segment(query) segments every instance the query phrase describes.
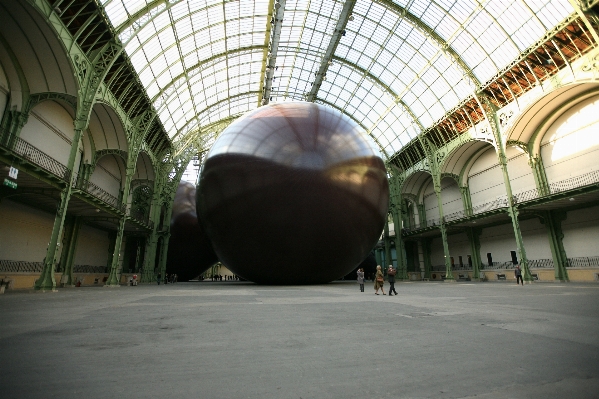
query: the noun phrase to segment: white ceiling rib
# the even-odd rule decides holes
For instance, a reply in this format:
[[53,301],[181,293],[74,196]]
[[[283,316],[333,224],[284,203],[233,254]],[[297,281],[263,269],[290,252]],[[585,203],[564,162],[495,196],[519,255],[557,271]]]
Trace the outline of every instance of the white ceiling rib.
[[[276,102],[307,99],[332,106],[346,113],[367,129],[384,153],[390,155],[398,151],[422,130],[429,127],[471,94],[477,82],[485,82],[551,29],[575,11],[568,0],[513,0],[491,1],[465,0],[355,0],[349,9],[345,1],[288,0],[272,2],[268,0],[103,0],[102,3],[113,26],[118,27],[130,58],[170,137],[177,143],[187,142],[190,134],[201,134],[203,127],[240,115],[257,107],[261,94],[266,28],[273,3],[283,7],[281,21],[277,21],[276,53],[276,67],[268,70],[268,99]],[[335,31],[345,21],[343,33]],[[316,76],[326,66],[326,76]],[[329,58],[344,61],[328,63]]]

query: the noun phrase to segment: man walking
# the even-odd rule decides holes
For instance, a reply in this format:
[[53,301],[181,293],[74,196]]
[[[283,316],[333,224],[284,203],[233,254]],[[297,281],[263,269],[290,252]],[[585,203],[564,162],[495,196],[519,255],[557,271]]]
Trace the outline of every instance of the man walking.
[[390,285],[389,292],[389,296],[393,295],[394,292],[396,296],[397,295],[397,291],[396,291],[394,286],[395,280],[396,271],[391,264],[389,267],[387,271],[388,281]]
[[523,280],[521,270],[519,265],[516,265],[515,271],[515,275],[517,282],[517,286],[519,282],[521,282],[523,286]]

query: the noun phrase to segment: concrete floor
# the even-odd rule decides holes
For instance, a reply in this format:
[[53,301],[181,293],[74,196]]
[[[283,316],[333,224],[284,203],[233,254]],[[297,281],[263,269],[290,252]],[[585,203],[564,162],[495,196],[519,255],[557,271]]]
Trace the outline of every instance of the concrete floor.
[[539,283],[522,287],[509,283],[450,283],[418,282],[397,284],[398,296],[374,296],[371,282],[361,294],[353,281],[314,286],[275,287],[233,282],[202,282],[113,288],[67,288],[55,293],[7,293],[0,296],[0,398],[345,398],[599,398],[599,284]]

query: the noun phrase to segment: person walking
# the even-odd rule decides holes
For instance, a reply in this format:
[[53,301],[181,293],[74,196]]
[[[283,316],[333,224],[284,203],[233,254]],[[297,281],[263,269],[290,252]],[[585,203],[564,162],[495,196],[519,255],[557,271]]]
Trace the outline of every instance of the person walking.
[[517,281],[517,285],[518,285],[520,281],[523,286],[523,282],[522,273],[519,265],[517,265],[515,269],[515,276]]
[[157,285],[160,285],[161,278],[161,274],[160,271],[157,275]]
[[360,287],[360,292],[364,292],[364,272],[362,268],[359,268],[357,272],[357,282],[359,283]]
[[384,296],[385,295],[383,287],[384,283],[384,276],[382,272],[381,267],[380,265],[377,265],[376,270],[374,286],[375,292],[376,295],[380,295],[378,293],[379,287]]
[[396,296],[398,294],[397,293],[394,286],[395,282],[396,269],[394,269],[392,265],[389,265],[389,267],[387,271],[388,281],[390,285],[389,290],[389,296],[392,296],[394,292]]

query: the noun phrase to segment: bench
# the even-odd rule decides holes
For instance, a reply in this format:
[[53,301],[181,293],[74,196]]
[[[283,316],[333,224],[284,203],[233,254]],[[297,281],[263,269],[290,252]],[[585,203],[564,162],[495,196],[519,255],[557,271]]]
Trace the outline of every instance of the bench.
[[14,280],[10,278],[5,278],[0,278],[0,294],[5,292],[5,289],[11,289],[13,285]]
[[532,280],[539,280],[538,274],[537,273],[533,273],[531,274]]
[[506,280],[506,275],[504,274],[496,274],[497,280]]
[[458,280],[463,281],[471,281],[469,274],[458,274]]

